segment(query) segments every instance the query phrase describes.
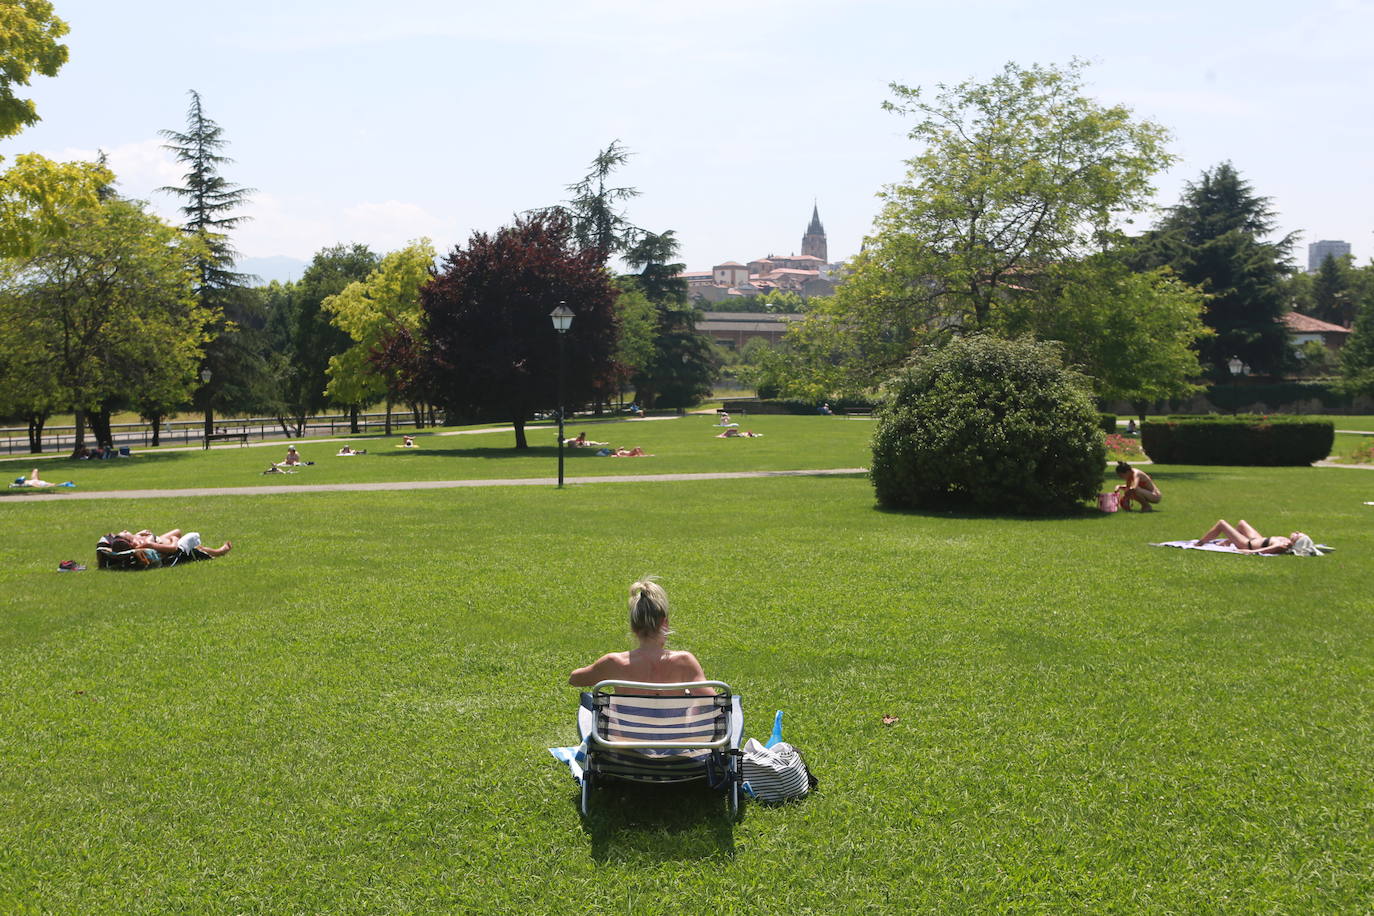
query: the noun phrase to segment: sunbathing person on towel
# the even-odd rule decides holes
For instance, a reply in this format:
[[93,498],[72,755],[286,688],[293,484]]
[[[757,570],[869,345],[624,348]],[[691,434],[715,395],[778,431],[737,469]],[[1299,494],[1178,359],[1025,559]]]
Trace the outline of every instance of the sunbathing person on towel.
[[38,475],[38,469],[34,468],[28,478],[21,477],[16,479],[11,486],[16,487],[46,488],[57,487],[66,487],[70,488],[75,486],[74,482],[68,481],[57,484],[40,479]]
[[1310,537],[1299,531],[1292,532],[1288,537],[1278,536],[1264,537],[1243,518],[1234,527],[1222,518],[1197,541],[1199,545],[1215,540],[1224,545],[1233,546],[1239,553],[1268,554],[1292,553],[1306,556],[1314,554],[1314,545]]

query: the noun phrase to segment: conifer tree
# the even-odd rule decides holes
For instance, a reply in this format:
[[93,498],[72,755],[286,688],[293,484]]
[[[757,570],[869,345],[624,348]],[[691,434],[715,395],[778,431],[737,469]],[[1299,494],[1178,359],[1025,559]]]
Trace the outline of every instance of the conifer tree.
[[211,383],[197,395],[197,405],[206,411],[206,433],[211,433],[211,410],[253,410],[276,400],[266,352],[265,318],[256,307],[258,300],[247,293],[248,276],[233,270],[237,254],[227,234],[249,217],[234,212],[246,202],[253,189],[232,184],[220,174],[220,167],[233,161],[220,153],[225,145],[222,127],[205,115],[199,93],[191,89],[186,131],[160,131],[169,142],[165,145],[186,168],[183,185],[159,188],[182,199],[183,229],[200,240],[203,252],[198,262],[197,296],[202,306],[217,318],[212,339],[206,349],[205,368],[211,369]]
[[1268,198],[1258,196],[1229,161],[1202,173],[1200,179],[1187,185],[1181,202],[1170,210],[1158,226],[1140,239],[1135,266],[1145,269],[1168,265],[1187,284],[1202,288],[1209,297],[1203,320],[1216,334],[1199,342],[1200,361],[1214,380],[1229,379],[1228,361],[1237,357],[1257,374],[1273,374],[1282,371],[1288,359],[1288,333],[1281,317],[1289,307],[1285,289],[1292,235],[1269,242],[1277,223]]

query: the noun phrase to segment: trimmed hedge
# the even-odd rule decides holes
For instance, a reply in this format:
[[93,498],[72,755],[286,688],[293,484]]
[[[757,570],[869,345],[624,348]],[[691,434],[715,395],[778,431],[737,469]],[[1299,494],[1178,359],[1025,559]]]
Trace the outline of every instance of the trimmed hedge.
[[1153,462],[1210,465],[1282,466],[1304,466],[1329,457],[1334,441],[1334,422],[1308,419],[1300,416],[1210,415],[1206,416],[1173,416],[1160,420],[1147,420],[1141,427],[1142,448]]
[[1113,413],[1099,413],[1099,425],[1103,432],[1109,434],[1117,432],[1117,415]]

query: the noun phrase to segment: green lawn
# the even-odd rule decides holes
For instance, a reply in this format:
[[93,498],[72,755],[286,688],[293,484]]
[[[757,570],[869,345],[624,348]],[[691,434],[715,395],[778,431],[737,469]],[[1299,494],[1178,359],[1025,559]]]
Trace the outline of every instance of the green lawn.
[[[1374,891],[1374,622],[1369,591],[1374,524],[1374,475],[1364,470],[1159,467],[1150,471],[1167,495],[1160,512],[1027,520],[879,512],[863,477],[763,479],[598,486],[1,503],[0,595],[0,912],[524,912],[1366,912]],[[571,779],[544,749],[572,739],[575,692],[563,685],[568,670],[625,643],[624,590],[633,577],[657,572],[673,598],[676,642],[744,693],[748,733],[765,735],[776,708],[822,781],[817,796],[777,810],[749,806],[733,825],[718,799],[698,793],[605,793],[584,825]],[[692,418],[644,425],[631,439],[663,451],[618,473],[743,462],[819,467],[864,464],[858,421],[760,418],[764,440],[720,442]],[[90,557],[97,534],[120,526],[193,527],[237,546],[224,560],[150,573],[56,573],[58,559]],[[1148,541],[1195,536],[1221,515],[1280,533],[1300,527],[1339,549],[1324,559],[1238,557],[1150,548]],[[447,477],[548,475],[548,459],[490,455],[383,455],[316,465],[323,473],[362,474],[393,466]],[[177,485],[244,459],[229,451],[128,465]],[[609,458],[572,461],[605,474]]]
[[[415,449],[398,448],[401,438],[363,437],[300,443],[301,457],[316,463],[289,475],[262,475],[263,468],[285,456],[287,444],[201,449],[135,450],[134,458],[97,461],[12,459],[0,463],[0,474],[10,481],[39,465],[41,478],[55,483],[72,479],[81,490],[106,490],[370,482],[427,479],[475,479],[550,477],[557,472],[557,434],[552,427],[527,428],[530,449],[516,451],[513,432],[447,434],[447,430],[417,434]],[[690,415],[673,419],[638,421],[588,421],[566,426],[569,438],[585,430],[589,439],[627,447],[641,446],[655,457],[630,459],[597,456],[594,449],[565,449],[565,471],[568,476],[605,476],[655,473],[866,467],[873,421],[815,417],[769,416],[739,418],[742,428],[763,434],[759,439],[718,439],[714,416]],[[353,457],[337,457],[337,449],[345,441],[369,454]]]

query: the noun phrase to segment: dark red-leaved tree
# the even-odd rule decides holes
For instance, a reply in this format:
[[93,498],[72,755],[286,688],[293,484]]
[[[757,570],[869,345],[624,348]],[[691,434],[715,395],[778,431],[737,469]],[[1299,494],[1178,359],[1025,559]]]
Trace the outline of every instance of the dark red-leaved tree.
[[526,449],[525,424],[537,411],[556,408],[559,365],[558,337],[549,315],[562,302],[576,315],[565,337],[565,404],[585,402],[612,383],[619,322],[612,306],[616,293],[597,250],[578,250],[567,216],[554,210],[525,215],[493,235],[474,233],[465,247],[457,247],[443,261],[440,272],[421,291],[426,368],[429,386],[437,402],[452,413],[511,421],[515,428],[517,449]]

